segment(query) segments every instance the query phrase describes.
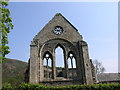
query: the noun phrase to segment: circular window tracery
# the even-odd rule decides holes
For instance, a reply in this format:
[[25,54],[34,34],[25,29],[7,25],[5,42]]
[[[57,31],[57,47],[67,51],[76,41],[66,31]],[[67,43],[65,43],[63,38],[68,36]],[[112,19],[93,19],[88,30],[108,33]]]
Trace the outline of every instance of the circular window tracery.
[[63,31],[63,28],[60,26],[56,26],[54,30],[54,32],[56,35],[60,35]]

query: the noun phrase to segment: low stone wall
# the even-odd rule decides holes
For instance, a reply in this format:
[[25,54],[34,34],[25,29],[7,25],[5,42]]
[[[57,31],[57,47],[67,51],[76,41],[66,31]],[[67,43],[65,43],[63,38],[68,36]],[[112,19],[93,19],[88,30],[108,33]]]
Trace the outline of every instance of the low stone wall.
[[120,80],[116,80],[112,81],[103,81],[97,83],[120,83]]
[[42,83],[48,86],[62,86],[75,85],[79,85],[83,83],[79,80],[61,80],[57,81],[44,81],[39,83]]

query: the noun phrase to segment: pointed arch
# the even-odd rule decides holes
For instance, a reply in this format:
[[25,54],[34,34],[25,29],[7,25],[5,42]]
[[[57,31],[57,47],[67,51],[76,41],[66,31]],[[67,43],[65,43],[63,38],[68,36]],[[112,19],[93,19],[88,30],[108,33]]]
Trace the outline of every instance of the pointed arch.
[[[40,48],[42,48],[41,51],[41,55],[44,56],[46,55],[44,54],[50,54],[52,57],[51,56],[52,60],[52,77],[51,79],[65,79],[69,78],[68,75],[69,77],[68,73],[69,75],[68,60],[68,53],[72,52],[74,54],[74,58],[75,57],[77,49],[75,48],[77,47],[74,47],[73,43],[72,43],[68,41],[63,39],[58,39],[60,40],[56,39],[51,39],[53,40],[50,40],[43,44],[45,45]],[[59,59],[62,61],[55,60],[57,59],[56,56],[57,56],[56,53],[55,54],[57,48],[61,48],[62,50],[62,56],[61,54],[62,58],[63,59]],[[62,66],[60,66],[61,68],[58,67],[57,69],[57,66],[61,65],[59,64],[62,63]],[[46,80],[50,81],[48,80],[50,80],[50,78]],[[49,67],[49,63],[48,61],[48,65]],[[73,66],[77,66],[75,65],[77,64],[73,65]],[[44,73],[42,72],[43,74],[41,75],[44,75]],[[72,61],[75,62],[75,60]],[[76,68],[74,67],[73,67],[74,69]],[[70,52],[68,51],[71,50]],[[63,78],[58,78],[61,77]],[[57,64],[58,61],[58,65]],[[59,72],[60,71],[62,72]]]
[[51,59],[53,58],[51,52],[50,51],[46,51],[43,55],[43,57],[47,57],[44,55],[49,54]]
[[63,52],[65,52],[65,48],[62,44],[58,43],[57,45],[56,43],[55,50],[58,46],[59,47],[63,49]]

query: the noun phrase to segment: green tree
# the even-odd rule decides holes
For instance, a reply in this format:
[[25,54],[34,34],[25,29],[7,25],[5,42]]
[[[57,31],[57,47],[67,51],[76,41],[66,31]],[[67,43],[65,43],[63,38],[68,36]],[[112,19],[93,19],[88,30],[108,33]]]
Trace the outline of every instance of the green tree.
[[10,10],[6,7],[8,6],[8,2],[4,0],[1,0],[0,3],[0,61],[6,60],[5,59],[5,55],[9,53],[10,53],[9,48],[9,46],[7,46],[8,42],[8,33],[10,33],[10,30],[13,29],[14,25],[13,27],[11,16],[10,18]]

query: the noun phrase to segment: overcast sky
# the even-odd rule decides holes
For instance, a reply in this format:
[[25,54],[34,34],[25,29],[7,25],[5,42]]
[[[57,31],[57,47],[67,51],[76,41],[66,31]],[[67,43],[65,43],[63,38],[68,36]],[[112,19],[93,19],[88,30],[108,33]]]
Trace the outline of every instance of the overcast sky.
[[[20,3],[10,2],[8,8],[9,8],[11,12],[11,16],[13,20],[14,28],[9,35],[9,44],[11,53],[6,57],[20,60],[28,62],[30,51],[30,47],[29,46],[33,38],[52,18],[56,13],[60,13],[65,17],[77,28],[79,32],[83,37],[84,40],[88,43],[89,49],[89,55],[92,60],[96,59],[101,62],[106,69],[106,72],[117,72],[118,70],[118,7],[117,3],[113,2],[110,3],[106,2],[101,3],[99,2],[89,2],[63,3],[40,3],[42,2],[36,3]],[[57,58],[60,58],[59,54]],[[62,65],[62,62],[58,64]]]

